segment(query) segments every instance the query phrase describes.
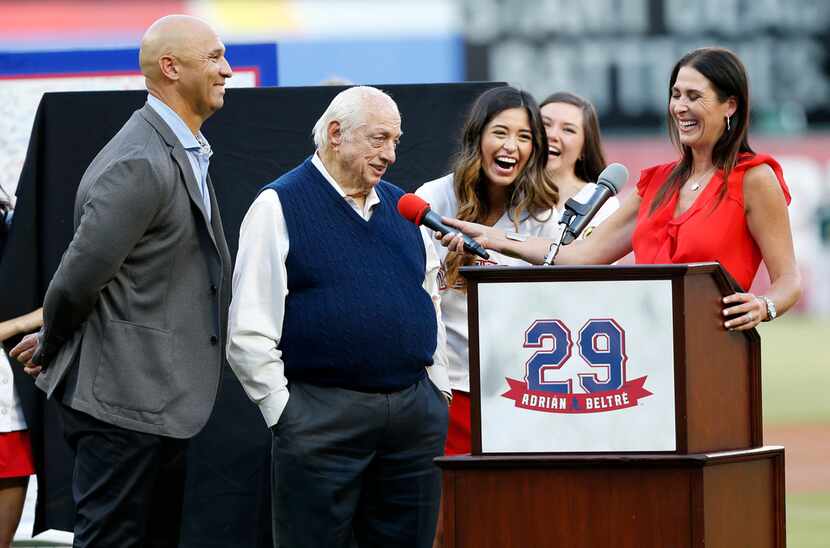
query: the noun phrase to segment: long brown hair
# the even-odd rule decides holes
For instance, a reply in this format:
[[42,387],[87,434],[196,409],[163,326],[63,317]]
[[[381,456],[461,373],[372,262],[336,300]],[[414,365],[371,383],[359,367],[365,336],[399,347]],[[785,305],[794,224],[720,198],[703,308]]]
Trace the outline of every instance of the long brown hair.
[[540,109],[549,104],[556,103],[566,103],[581,109],[583,116],[583,131],[584,141],[582,151],[574,166],[574,173],[580,180],[588,182],[596,182],[600,174],[607,164],[602,147],[598,116],[594,105],[586,99],[570,92],[555,92],[543,100],[540,104]]
[[[503,111],[514,108],[523,108],[527,112],[532,135],[532,152],[525,166],[512,183],[505,208],[515,227],[528,217],[543,221],[538,215],[550,214],[558,199],[558,189],[545,169],[547,162],[547,140],[538,105],[530,94],[510,86],[502,86],[485,91],[473,104],[462,131],[461,148],[454,163],[454,191],[458,206],[456,217],[461,220],[482,223],[491,211],[487,198],[487,181],[482,171],[481,138],[487,124],[497,115]],[[444,263],[447,284],[452,288],[460,279],[459,266],[471,264],[473,259],[467,255],[449,252]]]
[[[714,146],[712,153],[712,160],[715,167],[723,171],[723,178],[725,182],[737,163],[738,155],[742,153],[754,153],[748,142],[748,129],[750,118],[749,84],[746,69],[736,54],[725,48],[708,47],[694,50],[683,56],[674,66],[669,81],[669,105],[671,101],[672,91],[680,69],[685,66],[692,67],[708,79],[721,102],[734,98],[736,102],[736,110],[730,120],[730,129],[724,131]],[[652,213],[679,189],[692,173],[692,155],[690,147],[680,143],[678,127],[671,113],[667,111],[668,131],[672,142],[681,154],[681,158],[658,191],[648,213]],[[726,184],[724,183],[715,206],[726,194]]]

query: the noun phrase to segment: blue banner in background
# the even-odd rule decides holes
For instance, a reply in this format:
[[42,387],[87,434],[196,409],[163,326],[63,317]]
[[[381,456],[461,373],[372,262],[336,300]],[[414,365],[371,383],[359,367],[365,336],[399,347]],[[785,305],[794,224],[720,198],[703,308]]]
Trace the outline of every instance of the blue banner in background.
[[[228,44],[226,56],[234,71],[251,70],[257,72],[257,86],[304,86],[331,83],[397,84],[414,83],[451,83],[465,81],[465,45],[461,35],[437,35],[405,38],[352,40],[348,39],[289,40],[278,43]],[[0,78],[54,77],[89,74],[102,75],[139,74],[137,47],[121,49],[102,49],[24,52],[0,52]]]
[[[77,50],[42,52],[26,52],[0,53],[0,77],[60,76],[66,74],[126,74],[139,73],[137,48],[121,49]],[[227,46],[226,58],[234,69],[253,69],[257,74],[257,86],[278,86],[278,68],[277,53],[278,49],[276,44],[233,44]]]

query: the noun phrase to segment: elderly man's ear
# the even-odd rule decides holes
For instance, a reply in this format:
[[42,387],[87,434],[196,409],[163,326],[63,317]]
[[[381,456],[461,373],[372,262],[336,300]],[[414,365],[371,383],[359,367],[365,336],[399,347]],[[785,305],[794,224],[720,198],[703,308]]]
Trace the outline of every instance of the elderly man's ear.
[[341,144],[342,140],[342,135],[341,126],[338,121],[331,121],[328,126],[327,130],[328,132],[329,142],[333,148]]

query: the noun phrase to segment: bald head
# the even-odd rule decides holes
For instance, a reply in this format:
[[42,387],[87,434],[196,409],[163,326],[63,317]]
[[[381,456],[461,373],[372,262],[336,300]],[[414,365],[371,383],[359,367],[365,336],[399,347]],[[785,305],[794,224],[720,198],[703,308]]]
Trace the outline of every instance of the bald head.
[[232,77],[232,70],[225,56],[225,47],[213,29],[203,20],[187,15],[170,15],[159,19],[150,26],[142,38],[139,57],[140,65],[149,93],[162,101],[177,113],[195,134],[206,119],[223,106],[226,80]]
[[148,80],[156,82],[162,77],[162,71],[159,61],[163,56],[172,56],[180,58],[192,58],[198,54],[198,44],[218,38],[215,31],[204,21],[198,18],[186,15],[168,15],[157,20],[146,31],[141,41],[139,57],[141,71]]

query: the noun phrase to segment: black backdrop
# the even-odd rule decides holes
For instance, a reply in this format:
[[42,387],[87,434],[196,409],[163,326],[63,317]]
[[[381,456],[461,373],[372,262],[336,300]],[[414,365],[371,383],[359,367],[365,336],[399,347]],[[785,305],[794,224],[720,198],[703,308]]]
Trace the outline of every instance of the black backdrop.
[[[46,93],[39,106],[18,188],[17,210],[5,252],[0,262],[0,320],[20,315],[40,307],[45,290],[72,235],[72,220],[75,191],[86,166],[131,114],[145,102],[145,91]],[[188,456],[188,471],[181,547],[270,546],[269,454],[271,437],[258,410],[247,398],[226,364],[215,410],[205,429],[192,440]],[[235,257],[241,220],[260,187],[292,168],[313,152],[311,128],[340,87],[288,88],[228,89],[224,108],[207,121],[203,129],[214,150],[210,170],[214,182],[230,249]],[[397,102],[402,115],[403,138],[398,150],[398,160],[384,178],[408,190],[446,173],[457,144],[463,119],[473,99],[495,83],[382,86]],[[35,530],[72,529],[71,455],[61,437],[52,401],[47,403],[15,363],[15,381],[22,398],[36,456],[39,488]]]

